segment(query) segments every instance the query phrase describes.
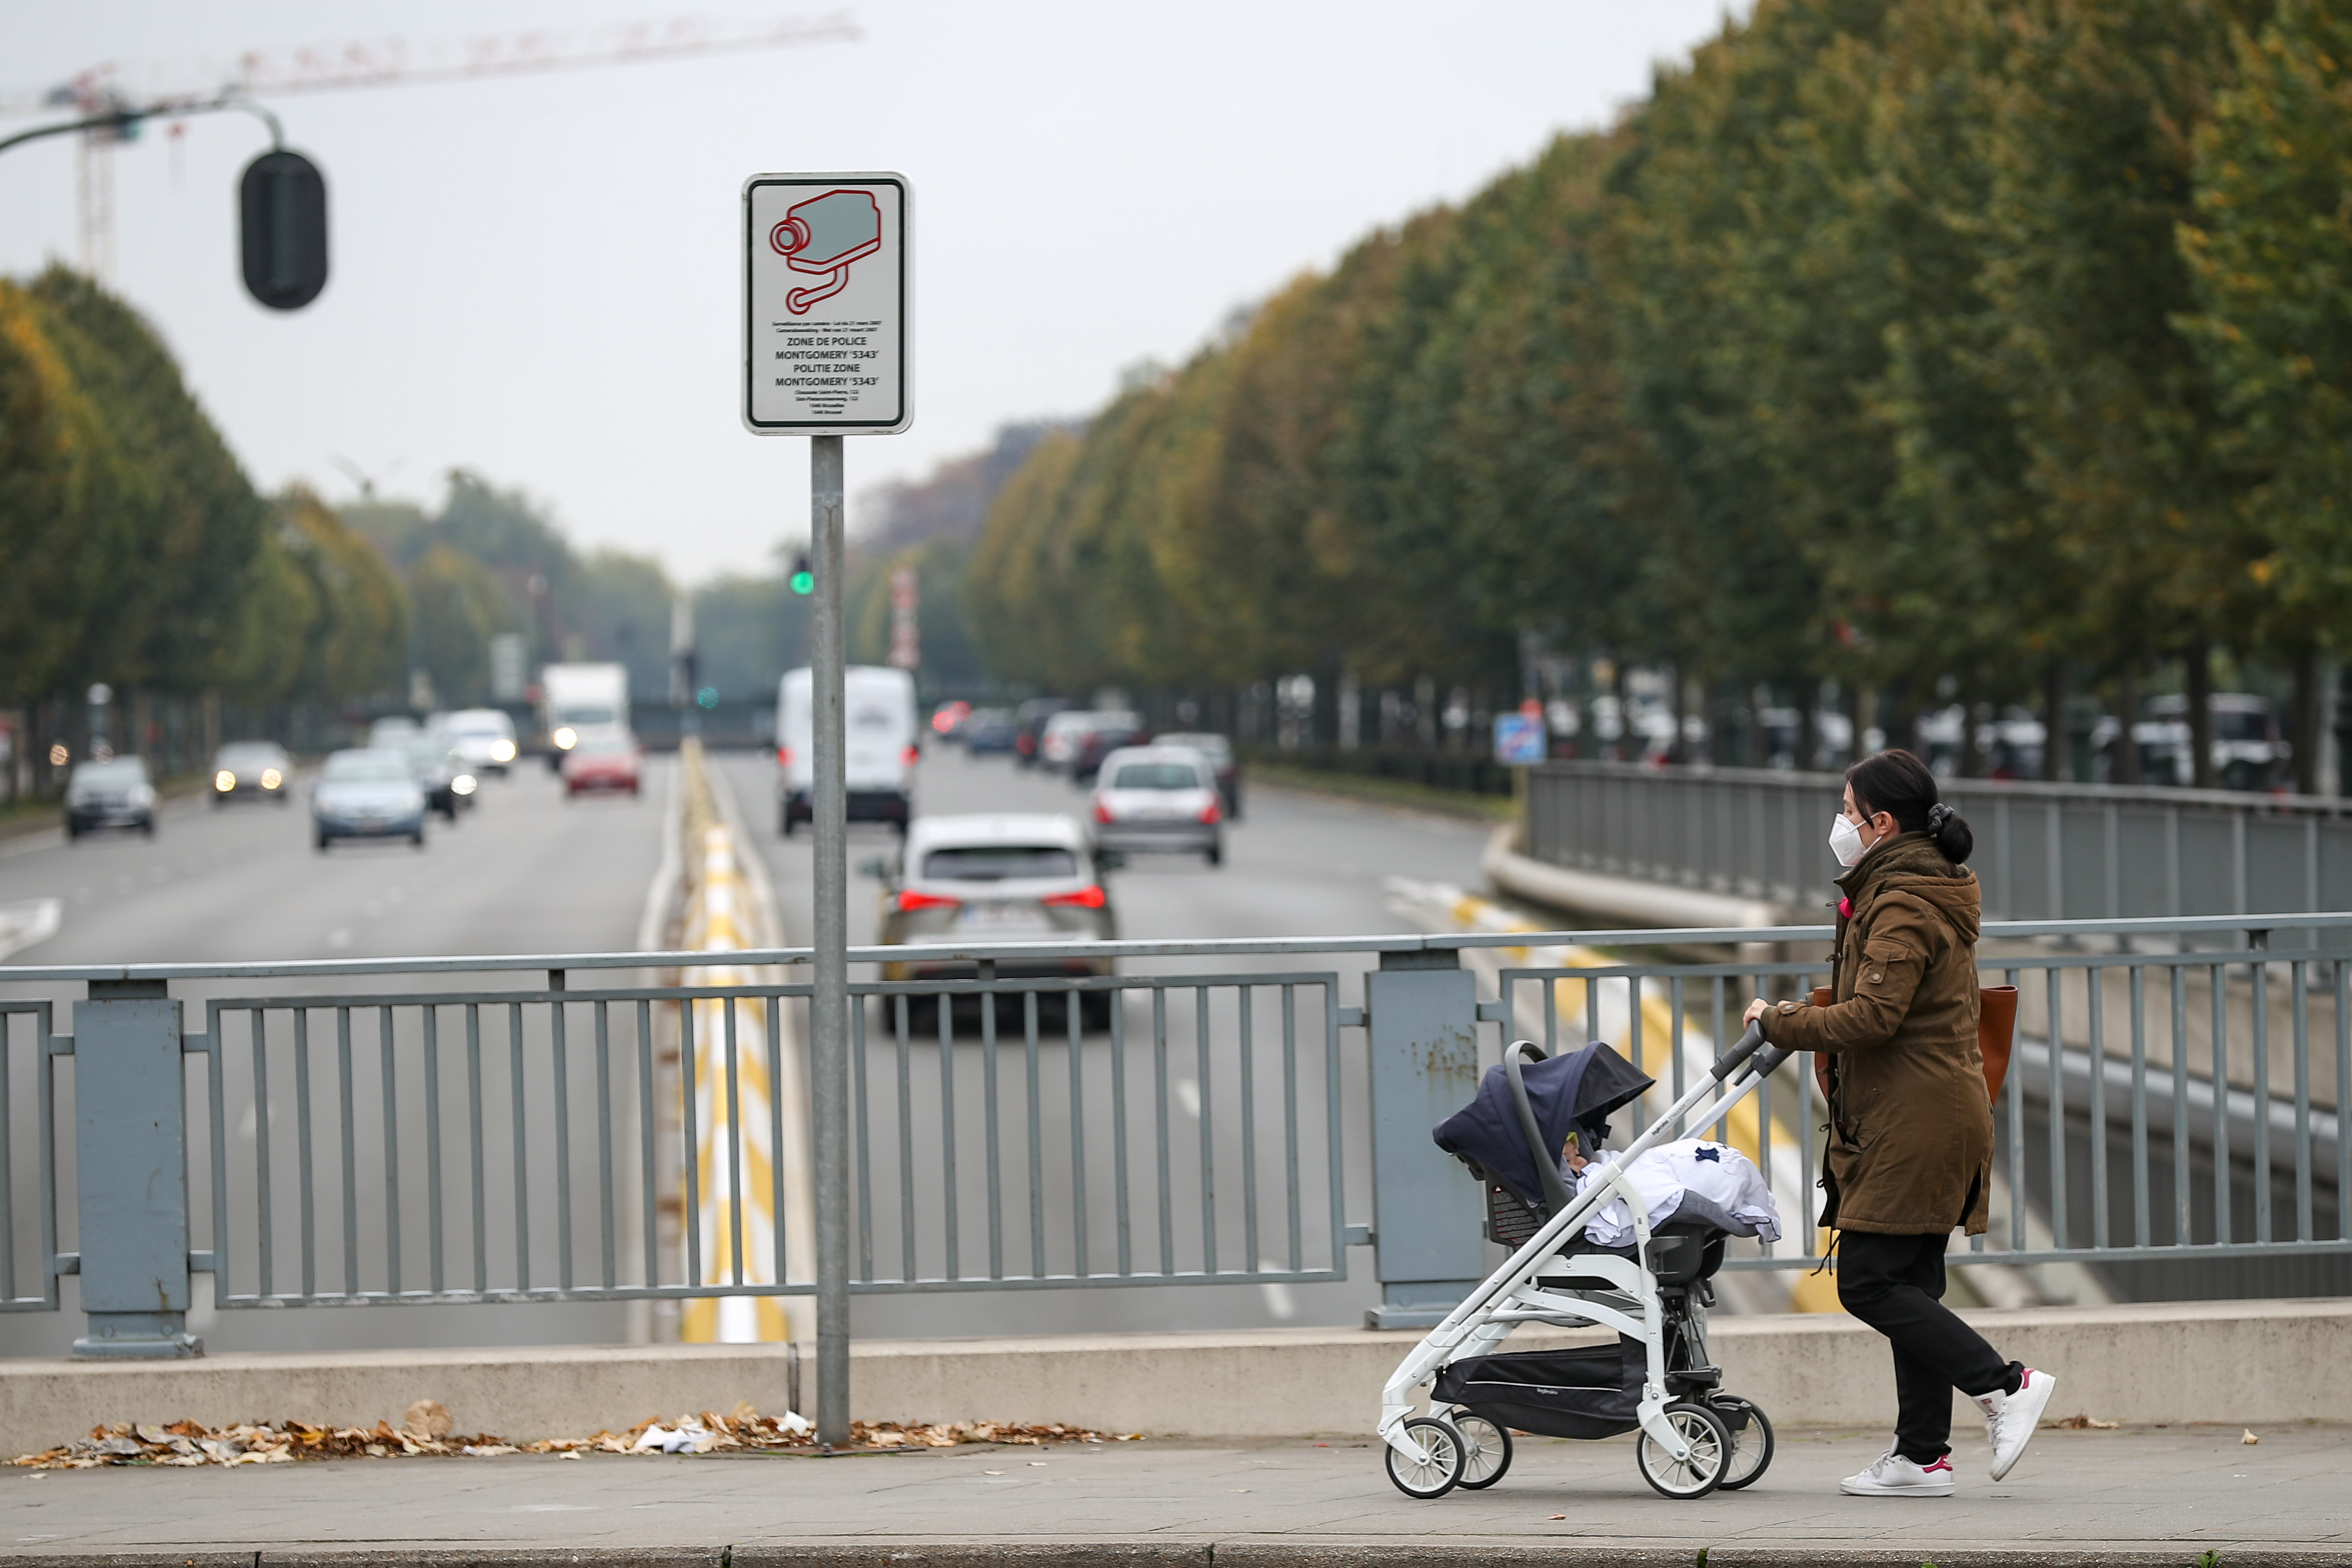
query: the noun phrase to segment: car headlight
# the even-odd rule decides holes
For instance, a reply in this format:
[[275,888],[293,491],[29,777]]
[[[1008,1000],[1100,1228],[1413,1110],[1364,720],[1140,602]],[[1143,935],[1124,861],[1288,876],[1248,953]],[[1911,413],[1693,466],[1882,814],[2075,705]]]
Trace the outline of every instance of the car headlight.
[[560,727],[551,733],[551,739],[559,749],[570,750],[577,744],[578,738],[577,731],[569,727]]
[[478,782],[472,775],[460,773],[452,779],[450,786],[452,792],[459,796],[468,796],[475,792]]
[[216,792],[231,792],[236,788],[236,779],[233,772],[225,769],[216,772],[214,782]]
[[517,755],[517,746],[510,740],[499,739],[492,747],[491,754],[494,760],[503,763],[513,761]]
[[132,805],[139,807],[150,807],[153,802],[155,797],[152,789],[142,786],[130,791],[128,799]]
[[260,777],[261,786],[267,789],[275,789],[279,788],[284,780],[281,771],[273,768],[265,769]]

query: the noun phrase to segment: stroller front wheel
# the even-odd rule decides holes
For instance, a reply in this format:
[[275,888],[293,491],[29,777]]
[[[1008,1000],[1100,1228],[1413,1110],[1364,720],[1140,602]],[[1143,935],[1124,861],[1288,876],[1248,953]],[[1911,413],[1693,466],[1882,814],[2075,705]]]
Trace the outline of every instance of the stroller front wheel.
[[1464,1464],[1457,1484],[1465,1490],[1483,1490],[1502,1479],[1513,1458],[1512,1440],[1507,1430],[1487,1416],[1469,1410],[1456,1410],[1450,1418],[1464,1444]]
[[1644,1430],[1637,1445],[1637,1465],[1645,1481],[1663,1496],[1677,1499],[1698,1499],[1717,1488],[1734,1459],[1734,1444],[1727,1426],[1714,1411],[1699,1404],[1679,1400],[1664,1407],[1664,1417],[1690,1449],[1687,1458],[1675,1460],[1655,1439]]
[[1731,1431],[1734,1446],[1733,1456],[1719,1484],[1722,1490],[1739,1490],[1760,1478],[1774,1457],[1775,1440],[1771,1425],[1759,1406],[1738,1396],[1717,1395],[1710,1403]]
[[1460,1434],[1444,1421],[1427,1416],[1412,1418],[1404,1423],[1403,1433],[1409,1442],[1418,1446],[1424,1456],[1419,1460],[1409,1459],[1392,1446],[1385,1446],[1386,1471],[1393,1484],[1409,1497],[1432,1500],[1450,1491],[1462,1479],[1465,1445]]

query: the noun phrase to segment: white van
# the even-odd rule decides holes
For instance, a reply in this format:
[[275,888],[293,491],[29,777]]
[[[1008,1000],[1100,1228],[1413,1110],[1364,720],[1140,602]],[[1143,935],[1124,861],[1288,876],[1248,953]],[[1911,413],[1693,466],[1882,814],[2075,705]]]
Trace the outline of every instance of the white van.
[[[914,766],[919,757],[915,685],[908,672],[890,667],[852,665],[845,672],[847,812],[850,821],[890,821],[903,835],[910,819]],[[813,821],[813,772],[812,671],[805,667],[787,672],[781,681],[777,716],[780,830],[788,838],[798,823]]]

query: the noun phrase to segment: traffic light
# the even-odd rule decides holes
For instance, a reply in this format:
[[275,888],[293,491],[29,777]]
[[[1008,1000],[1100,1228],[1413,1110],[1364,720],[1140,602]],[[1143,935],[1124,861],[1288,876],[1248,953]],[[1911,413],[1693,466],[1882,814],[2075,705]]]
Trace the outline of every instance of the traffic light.
[[325,184],[318,168],[301,154],[279,149],[257,157],[245,170],[240,185],[243,277],[249,293],[258,302],[273,309],[290,310],[308,305],[321,292],[328,277]]
[[809,556],[805,551],[795,555],[788,581],[792,592],[798,596],[806,596],[814,592],[815,580]]

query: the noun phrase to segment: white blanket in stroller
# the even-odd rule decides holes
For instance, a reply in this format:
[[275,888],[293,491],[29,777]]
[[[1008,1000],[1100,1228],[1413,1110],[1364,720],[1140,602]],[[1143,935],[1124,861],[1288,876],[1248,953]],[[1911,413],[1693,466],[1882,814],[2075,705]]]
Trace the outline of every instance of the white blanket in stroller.
[[[1753,1227],[1755,1235],[1766,1241],[1777,1241],[1781,1235],[1778,1211],[1769,1186],[1754,1162],[1735,1148],[1706,1140],[1689,1139],[1658,1145],[1634,1159],[1627,1174],[1647,1207],[1649,1225],[1654,1230],[1675,1216],[1687,1193],[1695,1193],[1737,1220]],[[1626,1247],[1634,1241],[1631,1209],[1621,1196],[1602,1206],[1587,1223],[1586,1237],[1601,1247]],[[1607,1150],[1567,1180],[1580,1192],[1620,1159],[1617,1152]]]

